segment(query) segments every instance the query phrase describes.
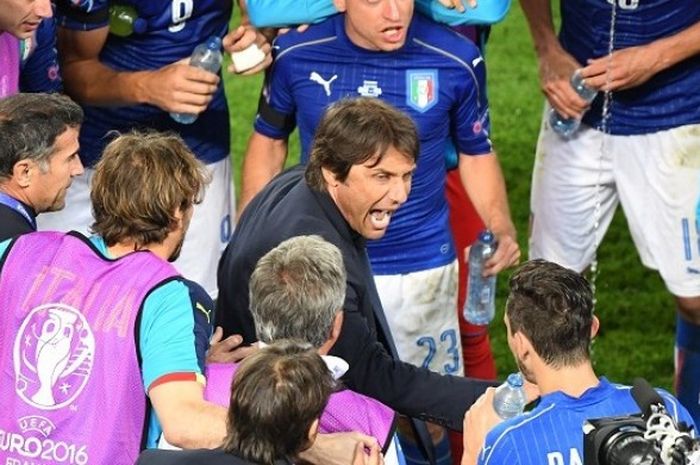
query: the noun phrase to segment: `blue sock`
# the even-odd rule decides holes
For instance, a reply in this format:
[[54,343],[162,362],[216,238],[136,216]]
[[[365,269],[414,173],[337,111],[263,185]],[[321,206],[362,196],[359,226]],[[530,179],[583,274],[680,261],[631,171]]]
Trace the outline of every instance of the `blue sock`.
[[676,330],[676,377],[675,381],[677,396],[680,401],[688,410],[695,421],[696,425],[700,425],[700,326],[691,323],[678,316]]
[[[399,439],[404,456],[406,461],[406,465],[429,465],[427,458],[425,458],[417,444],[410,438],[405,437],[404,435],[398,434]],[[440,442],[435,445],[436,465],[452,465],[452,462],[450,449],[449,434],[446,432]]]

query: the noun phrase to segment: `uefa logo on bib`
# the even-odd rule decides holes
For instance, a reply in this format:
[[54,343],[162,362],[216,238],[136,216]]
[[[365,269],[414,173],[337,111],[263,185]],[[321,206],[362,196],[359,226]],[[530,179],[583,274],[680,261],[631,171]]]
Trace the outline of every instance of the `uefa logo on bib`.
[[64,304],[46,304],[35,308],[28,313],[19,330],[14,343],[13,358],[15,374],[15,387],[17,395],[29,405],[44,410],[52,410],[59,409],[73,402],[83,390],[88,381],[94,362],[95,339],[92,331],[84,317],[77,309]]

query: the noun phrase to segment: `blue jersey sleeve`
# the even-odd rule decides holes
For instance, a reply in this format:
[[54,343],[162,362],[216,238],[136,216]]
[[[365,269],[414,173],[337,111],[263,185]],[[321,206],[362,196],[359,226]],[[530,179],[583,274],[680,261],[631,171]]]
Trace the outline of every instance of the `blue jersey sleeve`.
[[278,27],[319,22],[334,14],[338,13],[332,1],[333,0],[247,0],[246,5],[249,18],[252,24],[258,27]]
[[[247,0],[248,13],[251,23],[258,27],[280,27],[292,25],[319,22],[338,12],[334,5],[332,0]],[[465,0],[461,1],[466,11],[462,12],[445,7],[437,0],[416,0],[415,3],[417,11],[435,21],[453,26],[458,25],[487,25],[501,21],[507,13],[511,4],[511,0],[479,0],[475,8],[468,7]]]
[[8,239],[0,243],[0,261],[2,261],[9,246],[12,239]]
[[108,14],[109,2],[106,0],[56,0],[56,16],[59,26],[73,30],[80,30],[87,31],[108,26],[109,22],[109,12]]
[[467,77],[462,84],[460,91],[461,95],[457,105],[452,109],[451,116],[452,126],[450,131],[460,153],[468,155],[477,155],[489,153],[493,150],[489,136],[490,126],[488,99],[486,93],[486,72],[484,60],[474,45],[473,52],[467,64]]
[[438,0],[416,0],[415,3],[417,11],[430,18],[438,22],[447,24],[451,26],[462,25],[487,25],[499,22],[504,18],[509,10],[511,4],[511,0],[478,0],[475,8],[469,7],[466,1],[462,0],[462,5],[466,8],[463,12],[445,7]]
[[[30,45],[31,49],[26,52],[28,56],[21,62],[20,88],[21,92],[44,92],[49,93],[62,91],[62,81],[59,70],[58,56],[56,46],[56,24],[54,18],[49,18],[42,21],[33,38],[34,43]],[[24,41],[25,47],[28,42]]]
[[200,369],[204,372],[204,367],[206,359],[206,354],[209,348],[209,343],[213,330],[213,313],[215,306],[213,301],[209,295],[202,286],[193,281],[187,280],[182,280],[188,289],[194,317],[195,348]]
[[143,386],[147,391],[155,381],[163,379],[169,375],[186,373],[194,375],[192,379],[203,380],[201,367],[197,355],[195,312],[192,307],[192,299],[188,287],[182,282],[176,280],[167,283],[153,291],[145,300],[141,318],[139,347],[142,359]]
[[517,453],[518,447],[514,447],[513,441],[507,434],[507,430],[504,430],[502,423],[488,433],[485,440],[484,445],[479,453],[477,463],[479,465],[518,465],[520,461]]
[[296,126],[295,118],[296,110],[296,105],[288,79],[291,74],[287,68],[289,61],[284,59],[283,53],[276,56],[272,66],[267,74],[254,124],[255,131],[273,139],[287,139]]

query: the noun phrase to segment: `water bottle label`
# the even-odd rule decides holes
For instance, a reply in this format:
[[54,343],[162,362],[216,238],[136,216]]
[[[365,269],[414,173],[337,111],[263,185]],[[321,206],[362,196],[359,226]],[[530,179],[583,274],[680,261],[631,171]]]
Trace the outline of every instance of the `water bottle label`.
[[488,304],[491,299],[491,290],[490,286],[486,285],[481,289],[480,300],[481,304]]

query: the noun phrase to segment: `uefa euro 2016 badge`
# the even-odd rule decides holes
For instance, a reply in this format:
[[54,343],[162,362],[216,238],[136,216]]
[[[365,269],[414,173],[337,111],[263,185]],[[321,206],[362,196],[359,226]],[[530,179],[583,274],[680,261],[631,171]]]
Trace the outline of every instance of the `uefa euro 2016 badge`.
[[406,73],[406,102],[408,106],[422,113],[433,107],[438,101],[438,73],[437,69],[420,69],[416,70],[407,70]]

